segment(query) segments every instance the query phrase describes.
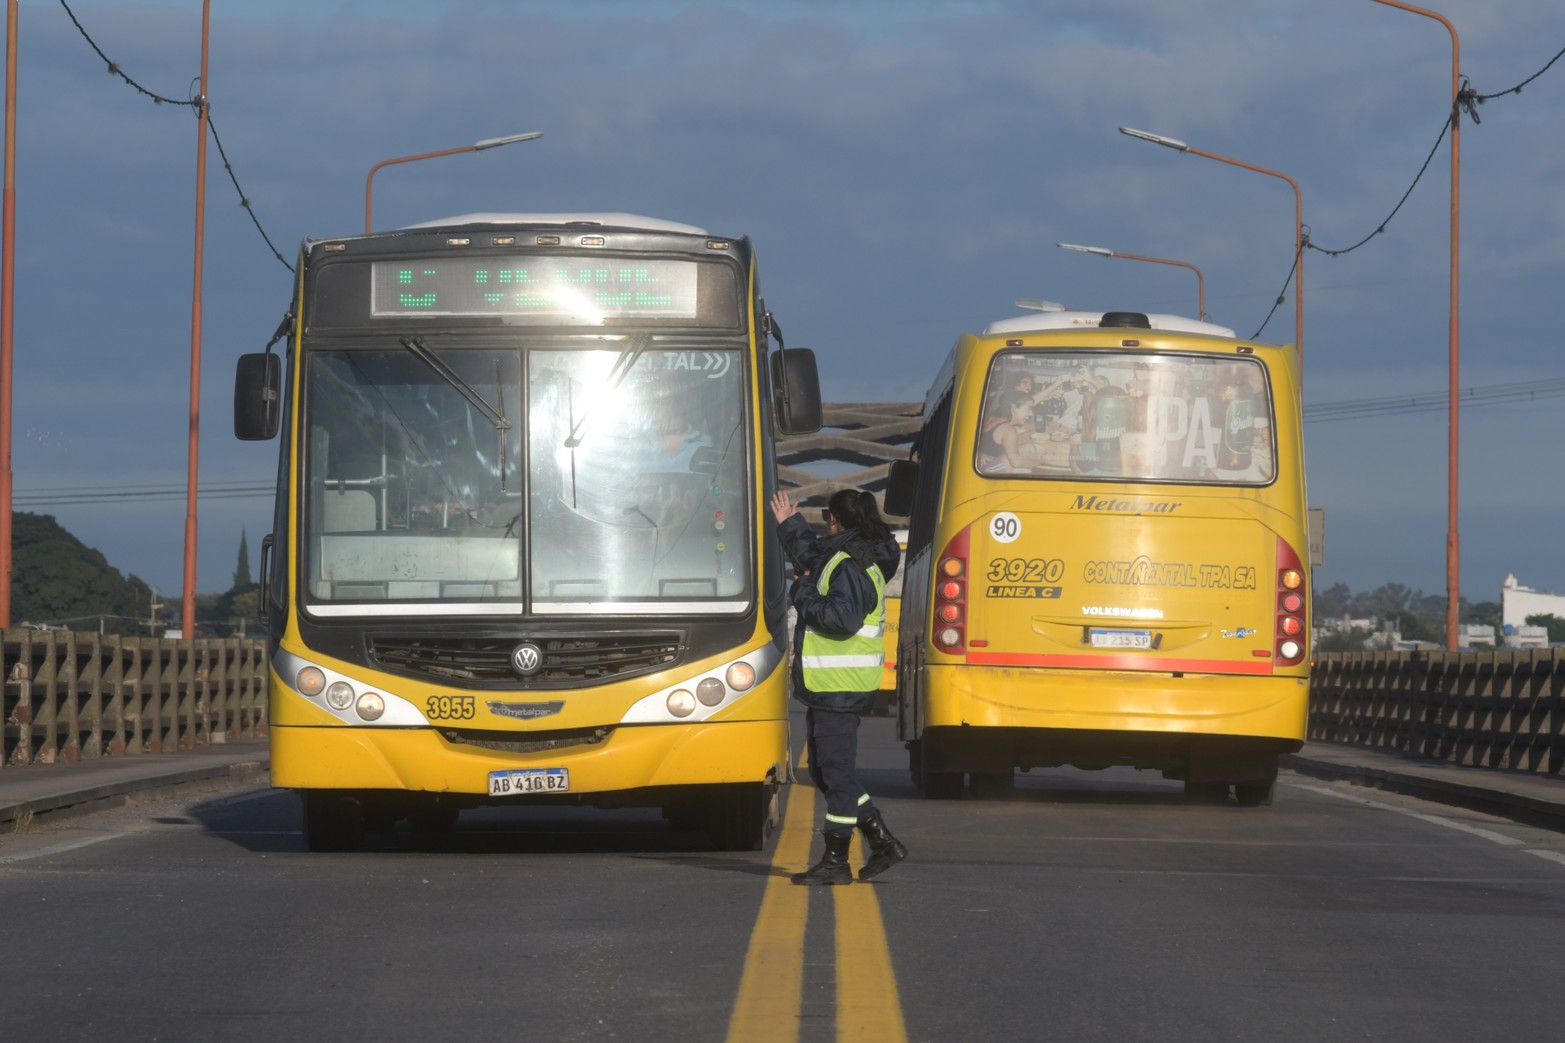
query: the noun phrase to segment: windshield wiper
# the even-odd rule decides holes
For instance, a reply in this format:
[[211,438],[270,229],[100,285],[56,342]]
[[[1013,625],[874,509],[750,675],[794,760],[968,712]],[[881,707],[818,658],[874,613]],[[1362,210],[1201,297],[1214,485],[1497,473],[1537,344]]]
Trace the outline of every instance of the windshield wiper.
[[[403,347],[422,361],[485,416],[499,434],[500,487],[502,492],[506,490],[507,465],[506,458],[505,432],[511,429],[512,424],[502,411],[492,406],[465,380],[418,337],[403,337],[400,341]],[[501,393],[498,366],[496,362],[496,392],[503,408],[503,397]]]
[[509,430],[512,425],[502,412],[492,406],[470,385],[417,337],[403,337],[400,344],[425,363],[489,419],[496,430]]

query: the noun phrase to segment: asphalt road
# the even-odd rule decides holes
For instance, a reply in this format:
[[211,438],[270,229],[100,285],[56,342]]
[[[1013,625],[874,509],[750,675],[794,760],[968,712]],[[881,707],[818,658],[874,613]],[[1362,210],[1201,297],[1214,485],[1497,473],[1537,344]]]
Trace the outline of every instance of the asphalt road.
[[1454,1040],[1557,1037],[1560,1022],[1557,980],[1565,959],[1565,835],[1405,797],[1285,773],[1270,809],[1187,803],[1178,785],[1138,772],[1032,772],[1007,802],[920,802],[887,719],[867,719],[863,733],[865,778],[912,857],[872,883],[825,889],[793,888],[784,877],[818,852],[818,802],[797,786],[791,825],[765,853],[704,853],[699,836],[672,833],[654,813],[542,809],[467,813],[449,837],[379,836],[364,853],[313,856],[303,849],[293,795],[240,785],[44,823],[0,838],[0,980],[5,983],[4,1037],[22,1040],[740,1040]]

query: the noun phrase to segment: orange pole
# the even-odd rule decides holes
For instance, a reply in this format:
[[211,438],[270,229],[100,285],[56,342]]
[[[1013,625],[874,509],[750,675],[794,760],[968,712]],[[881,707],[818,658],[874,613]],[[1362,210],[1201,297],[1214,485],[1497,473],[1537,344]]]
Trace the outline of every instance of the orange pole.
[[1128,127],[1120,127],[1120,132],[1132,137],[1149,141],[1182,152],[1191,153],[1284,180],[1291,186],[1295,197],[1295,240],[1296,260],[1294,270],[1294,279],[1296,303],[1296,321],[1295,348],[1302,362],[1303,334],[1303,289],[1302,285],[1303,257],[1305,243],[1302,219],[1302,194],[1297,182],[1286,174],[1191,146],[1180,140]]
[[1291,187],[1295,196],[1296,226],[1296,263],[1294,275],[1296,306],[1296,331],[1295,344],[1296,350],[1302,360],[1303,344],[1302,327],[1303,323],[1302,288],[1302,278],[1304,243],[1302,219],[1302,194],[1297,182],[1287,174],[1193,147],[1187,147],[1187,152],[1285,180]]
[[371,167],[366,178],[365,193],[365,234],[370,234],[372,230],[372,187],[374,176],[382,167],[397,164],[467,152],[482,151],[518,142],[534,140],[542,136],[542,132],[528,132],[487,139],[470,145],[383,160]]
[[365,234],[370,234],[372,230],[371,221],[371,195],[373,178],[378,170],[385,166],[479,150],[475,144],[460,147],[384,160],[372,166],[366,178],[365,199]]
[[1460,126],[1458,100],[1460,92],[1460,45],[1457,30],[1449,20],[1438,13],[1397,0],[1375,0],[1379,3],[1436,20],[1448,30],[1452,44],[1451,85],[1451,129],[1449,247],[1448,370],[1448,490],[1446,556],[1447,580],[1446,646],[1449,651],[1457,649],[1460,606],[1458,497],[1459,455],[1459,274]]
[[198,134],[195,203],[195,222],[192,305],[189,428],[185,530],[182,635],[187,639],[194,637],[197,534],[198,457],[204,242],[204,205],[206,174],[206,148],[208,125],[208,49],[210,18],[210,0],[203,0],[200,69],[197,104]]
[[15,147],[18,18],[19,0],[8,0],[6,28],[6,58],[3,201],[0,205],[0,629],[11,626],[11,599],[13,520],[12,425],[13,421],[12,366],[14,321]]
[[1204,277],[1200,269],[1193,264],[1177,260],[1130,254],[1117,251],[1110,251],[1109,256],[1119,258],[1184,267],[1194,272],[1198,280],[1198,318],[1205,322],[1207,318],[1204,305]]

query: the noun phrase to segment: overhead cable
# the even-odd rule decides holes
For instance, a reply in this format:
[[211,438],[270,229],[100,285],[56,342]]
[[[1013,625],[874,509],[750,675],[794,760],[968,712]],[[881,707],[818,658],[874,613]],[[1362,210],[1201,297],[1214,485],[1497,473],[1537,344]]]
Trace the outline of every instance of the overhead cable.
[[[1329,402],[1303,406],[1303,422],[1308,423],[1362,419],[1371,417],[1446,410],[1450,396],[1445,390],[1419,393]],[[1458,390],[1458,406],[1463,407],[1511,402],[1522,402],[1565,397],[1565,377],[1508,384],[1479,386]]]
[[243,207],[274,256],[292,272],[294,268],[277,249],[261,224],[250,201],[243,191],[224,148],[211,115],[209,102],[205,98],[197,97],[181,100],[158,94],[144,86],[131,77],[99,47],[74,13],[66,0],[59,1],[77,30],[107,67],[110,74],[119,77],[128,85],[157,104],[166,104],[191,107],[198,117],[205,113],[208,127]]
[[1461,76],[1456,96],[1452,101],[1450,112],[1442,118],[1441,130],[1414,179],[1392,210],[1370,233],[1353,245],[1339,249],[1327,249],[1308,242],[1306,245],[1329,256],[1339,256],[1355,250],[1385,231],[1386,227],[1405,203],[1423,176],[1449,130],[1460,120],[1461,115],[1464,110],[1475,125],[1481,123],[1477,107],[1489,100],[1509,94],[1520,94],[1525,86],[1538,78],[1565,55],[1565,48],[1561,48],[1542,68],[1513,87],[1495,93],[1481,94],[1473,90],[1467,77]]

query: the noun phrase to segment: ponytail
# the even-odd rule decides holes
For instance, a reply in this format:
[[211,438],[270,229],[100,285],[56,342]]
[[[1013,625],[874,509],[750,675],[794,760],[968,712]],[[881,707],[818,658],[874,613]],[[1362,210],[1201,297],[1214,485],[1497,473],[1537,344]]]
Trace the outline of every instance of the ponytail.
[[860,515],[858,528],[865,536],[873,540],[882,541],[891,538],[891,532],[880,514],[875,497],[870,492],[860,491],[859,496]]
[[891,538],[891,532],[881,516],[874,495],[865,491],[850,489],[842,489],[833,494],[828,501],[828,511],[846,528],[857,529],[861,535],[873,541],[881,541]]

